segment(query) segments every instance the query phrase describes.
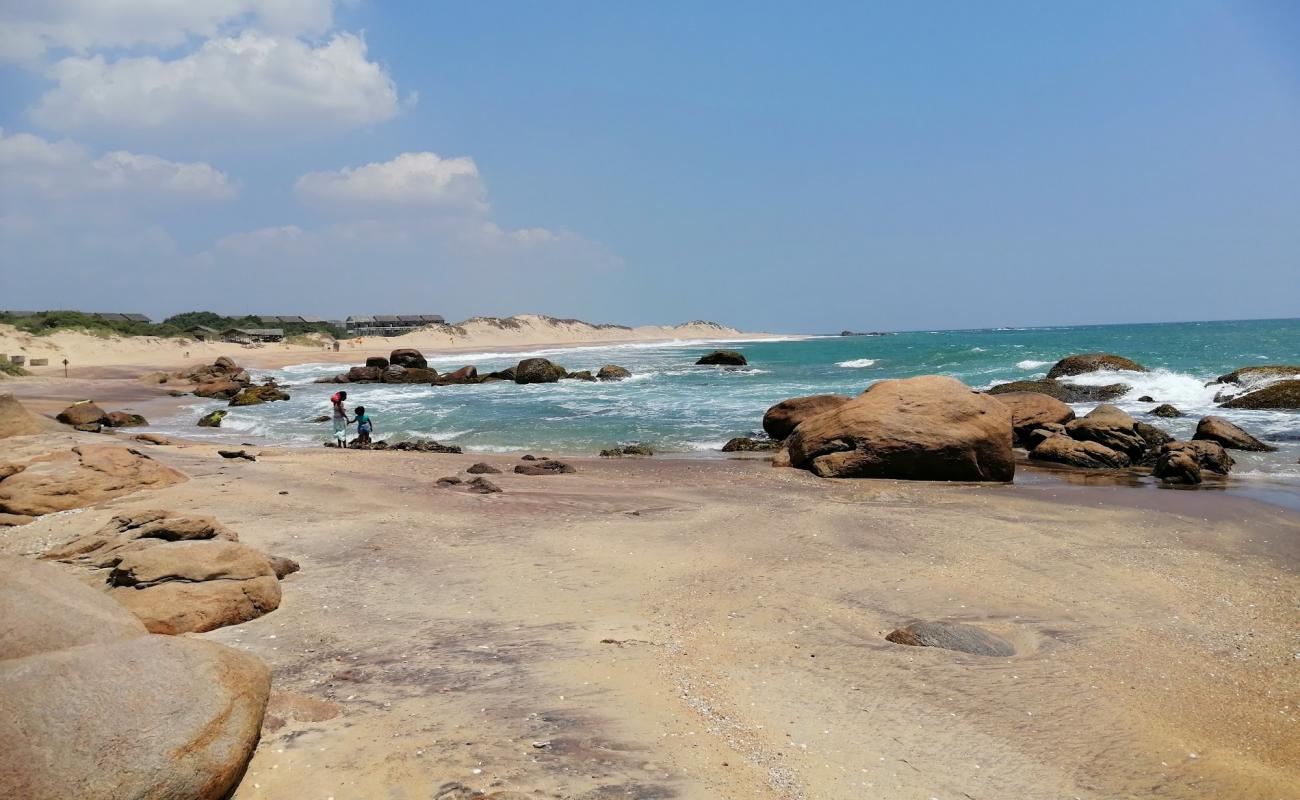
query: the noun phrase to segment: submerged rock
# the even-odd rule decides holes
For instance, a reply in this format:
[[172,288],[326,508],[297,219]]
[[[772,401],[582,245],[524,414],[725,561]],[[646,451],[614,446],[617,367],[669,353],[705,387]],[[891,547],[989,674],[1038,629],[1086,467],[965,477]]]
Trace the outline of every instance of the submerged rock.
[[217,409],[201,417],[196,424],[200,427],[220,427],[222,421],[229,412],[223,409]]
[[779,441],[788,438],[794,430],[803,420],[837,408],[848,402],[851,398],[842,395],[829,394],[791,398],[771,406],[764,415],[761,426],[771,439]]
[[716,350],[697,359],[696,365],[711,365],[744,366],[748,365],[748,361],[744,355],[737,351],[731,350]]
[[1261,441],[1238,426],[1220,416],[1207,416],[1200,420],[1192,440],[1204,440],[1216,442],[1227,449],[1260,452],[1274,452],[1276,448]]
[[977,627],[965,624],[940,621],[919,621],[895,630],[885,637],[887,641],[902,645],[932,647],[985,656],[1008,657],[1015,655],[1015,648],[1011,643],[1001,637]]
[[594,382],[598,379],[588,370],[581,370],[583,371],[571,372],[566,375],[566,379]]
[[1051,379],[1094,372],[1104,370],[1146,372],[1147,368],[1133,360],[1113,354],[1105,353],[1088,353],[1083,354],[1067,356],[1056,363],[1048,372],[1047,378]]
[[619,381],[631,377],[631,372],[625,368],[617,365],[609,364],[601,367],[596,374],[597,379],[601,381]]
[[1157,406],[1149,412],[1154,416],[1165,418],[1178,418],[1183,416],[1182,412],[1174,406],[1168,403]]
[[787,441],[792,464],[826,477],[892,478],[913,480],[1010,481],[1014,475],[1015,464],[1011,446],[1011,412],[994,398],[976,392],[955,379],[939,376],[923,376],[909,379],[880,381],[847,403],[801,422]]

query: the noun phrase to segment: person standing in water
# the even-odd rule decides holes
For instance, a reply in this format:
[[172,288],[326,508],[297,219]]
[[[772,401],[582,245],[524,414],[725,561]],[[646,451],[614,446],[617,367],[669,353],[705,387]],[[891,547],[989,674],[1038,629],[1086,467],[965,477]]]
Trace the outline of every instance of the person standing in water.
[[339,391],[332,395],[331,400],[333,411],[332,420],[335,443],[336,447],[345,447],[347,427],[350,421],[346,413],[343,403],[347,398],[347,391]]
[[373,430],[373,424],[364,406],[356,406],[354,413],[354,420],[358,426],[357,430],[358,436],[354,443],[357,445],[367,445],[371,444],[371,434]]

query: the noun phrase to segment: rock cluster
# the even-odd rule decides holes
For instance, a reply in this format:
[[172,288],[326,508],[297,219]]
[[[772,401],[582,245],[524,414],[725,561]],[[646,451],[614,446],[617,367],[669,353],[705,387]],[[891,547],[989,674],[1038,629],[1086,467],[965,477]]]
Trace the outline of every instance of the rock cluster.
[[630,371],[616,365],[604,365],[595,375],[589,370],[570,372],[563,367],[544,358],[530,358],[522,360],[514,367],[481,375],[476,366],[468,365],[442,375],[427,365],[427,360],[418,350],[406,348],[393,351],[388,358],[372,357],[367,359],[365,366],[359,366],[329,378],[318,379],[316,383],[392,383],[425,384],[441,386],[487,383],[505,381],[521,384],[538,383],[551,383],[566,379],[589,381],[617,381],[631,376]]
[[[432,440],[411,440],[392,443],[385,441],[380,441],[369,443],[360,443],[354,440],[346,446],[350,449],[382,451],[415,452],[429,453],[460,454],[464,451],[461,447],[454,445],[445,445]],[[333,442],[326,442],[325,447],[334,447]]]
[[140,415],[121,411],[105,412],[91,400],[77,402],[63,410],[55,417],[59,422],[69,425],[80,431],[97,432],[104,427],[116,428],[148,425],[147,419]]
[[251,655],[202,639],[151,635],[129,611],[55,566],[26,559],[0,558],[0,612],[5,634],[0,641],[0,786],[0,796],[18,798],[186,798],[214,800],[228,796],[238,782],[257,743],[270,691],[270,670]]
[[242,390],[252,385],[252,379],[248,372],[228,357],[223,356],[216,359],[213,364],[198,367],[187,373],[177,373],[176,377],[190,381],[195,385],[191,392],[196,396],[231,400]]

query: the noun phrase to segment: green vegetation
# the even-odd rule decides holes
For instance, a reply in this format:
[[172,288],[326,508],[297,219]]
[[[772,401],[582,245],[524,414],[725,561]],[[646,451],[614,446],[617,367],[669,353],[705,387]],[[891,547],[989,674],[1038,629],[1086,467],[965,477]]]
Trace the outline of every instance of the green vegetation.
[[0,375],[4,375],[17,377],[30,375],[32,373],[21,367],[6,360],[0,362]]
[[22,331],[36,335],[48,335],[61,330],[77,330],[103,337],[116,335],[135,336],[186,337],[188,328],[201,325],[220,331],[235,327],[246,328],[282,328],[287,337],[316,332],[328,334],[337,338],[347,338],[346,330],[324,323],[265,323],[253,316],[229,317],[206,311],[188,312],[171,316],[161,323],[138,322],[121,320],[104,320],[89,314],[73,311],[43,311],[30,316],[21,317],[0,312],[0,324],[12,325]]

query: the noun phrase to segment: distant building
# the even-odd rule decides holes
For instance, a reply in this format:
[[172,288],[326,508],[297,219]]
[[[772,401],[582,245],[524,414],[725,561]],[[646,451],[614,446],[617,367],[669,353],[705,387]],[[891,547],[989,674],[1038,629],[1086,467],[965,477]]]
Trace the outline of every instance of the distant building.
[[213,341],[217,341],[221,339],[221,332],[213,328],[201,325],[197,325],[186,329],[185,333],[196,340],[206,342]]
[[410,332],[426,326],[445,323],[444,316],[433,314],[424,315],[396,315],[350,316],[345,322],[346,329],[354,336],[395,336]]
[[220,337],[222,341],[241,344],[261,342],[278,342],[284,339],[284,329],[276,328],[232,328],[221,332]]

